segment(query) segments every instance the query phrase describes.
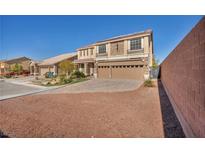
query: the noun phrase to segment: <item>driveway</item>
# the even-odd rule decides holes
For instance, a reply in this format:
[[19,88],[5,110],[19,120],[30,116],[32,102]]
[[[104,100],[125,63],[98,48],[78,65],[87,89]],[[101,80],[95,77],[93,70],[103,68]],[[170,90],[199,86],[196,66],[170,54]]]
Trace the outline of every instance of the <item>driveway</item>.
[[6,82],[2,80],[1,82],[0,80],[0,100],[1,100],[14,97],[20,96],[33,93],[40,91],[45,88],[43,88],[36,86],[27,86],[23,84],[19,83],[20,84],[10,82]]
[[44,92],[44,94],[47,93],[75,93],[100,92],[114,92],[127,91],[131,91],[136,89],[142,85],[143,81],[133,80],[129,80],[105,79],[92,79],[90,80],[65,86],[57,89],[51,90]]

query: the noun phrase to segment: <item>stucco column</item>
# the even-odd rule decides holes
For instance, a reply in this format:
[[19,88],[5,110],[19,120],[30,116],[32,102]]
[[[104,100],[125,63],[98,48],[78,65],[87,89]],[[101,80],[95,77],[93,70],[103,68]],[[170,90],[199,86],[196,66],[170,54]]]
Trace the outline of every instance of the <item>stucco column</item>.
[[84,74],[87,75],[89,75],[87,73],[88,63],[84,63]]
[[97,62],[94,62],[94,78],[97,78],[97,70],[98,72],[97,68],[98,70],[98,66]]
[[34,75],[35,77],[38,73],[37,70],[37,66],[35,64],[34,67]]
[[80,68],[78,68],[81,73],[82,71],[82,64],[78,64],[78,67]]
[[55,75],[57,75],[57,66],[55,65],[53,66],[54,74]]
[[32,66],[30,66],[30,75],[32,75]]

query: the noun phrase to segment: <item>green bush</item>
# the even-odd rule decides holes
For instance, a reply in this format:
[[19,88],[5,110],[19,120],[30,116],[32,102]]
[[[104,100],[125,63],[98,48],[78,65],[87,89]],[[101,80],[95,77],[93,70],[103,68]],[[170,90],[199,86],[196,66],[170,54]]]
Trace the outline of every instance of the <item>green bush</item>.
[[71,75],[71,79],[80,78],[85,78],[85,74],[84,73],[79,71],[80,70],[78,70],[74,71]]
[[13,77],[9,74],[7,74],[3,77],[8,78],[10,78]]
[[62,84],[66,84],[72,82],[72,79],[71,78],[67,79],[66,76],[67,75],[60,75],[60,83]]
[[151,79],[147,79],[146,81],[145,79],[144,86],[147,87],[153,87],[154,85],[152,80]]

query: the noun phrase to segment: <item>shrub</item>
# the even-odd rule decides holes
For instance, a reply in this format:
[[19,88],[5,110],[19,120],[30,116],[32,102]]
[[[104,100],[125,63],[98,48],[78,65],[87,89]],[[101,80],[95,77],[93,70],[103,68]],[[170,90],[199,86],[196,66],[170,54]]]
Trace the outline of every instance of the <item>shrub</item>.
[[6,78],[10,78],[13,77],[9,74],[6,74],[5,77]]
[[64,84],[71,83],[72,81],[72,79],[68,78],[70,79],[65,79],[64,82]]
[[147,79],[146,81],[145,79],[144,86],[147,87],[153,87],[154,85],[152,80],[151,79]]
[[65,76],[67,75],[62,75],[58,76],[60,77],[60,84],[66,84],[72,82],[72,79],[70,77],[69,79]]
[[80,70],[77,70],[73,72],[71,76],[72,79],[79,78],[85,78],[85,74],[84,73],[79,71]]
[[21,65],[17,63],[10,66],[12,67],[10,69],[11,71],[16,73],[19,74],[23,71],[23,69],[22,65]]

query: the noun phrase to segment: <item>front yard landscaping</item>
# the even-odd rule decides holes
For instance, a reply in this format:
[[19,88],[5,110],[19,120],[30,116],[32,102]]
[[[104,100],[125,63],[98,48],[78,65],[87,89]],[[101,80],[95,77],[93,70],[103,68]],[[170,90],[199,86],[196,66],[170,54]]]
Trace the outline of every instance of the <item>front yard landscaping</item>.
[[44,86],[58,86],[67,84],[71,84],[80,82],[85,81],[90,79],[86,77],[83,73],[76,70],[73,72],[68,76],[67,76],[64,74],[58,76],[54,76],[48,77],[50,76],[46,74],[45,77],[36,77],[36,79],[31,82],[34,84]]

